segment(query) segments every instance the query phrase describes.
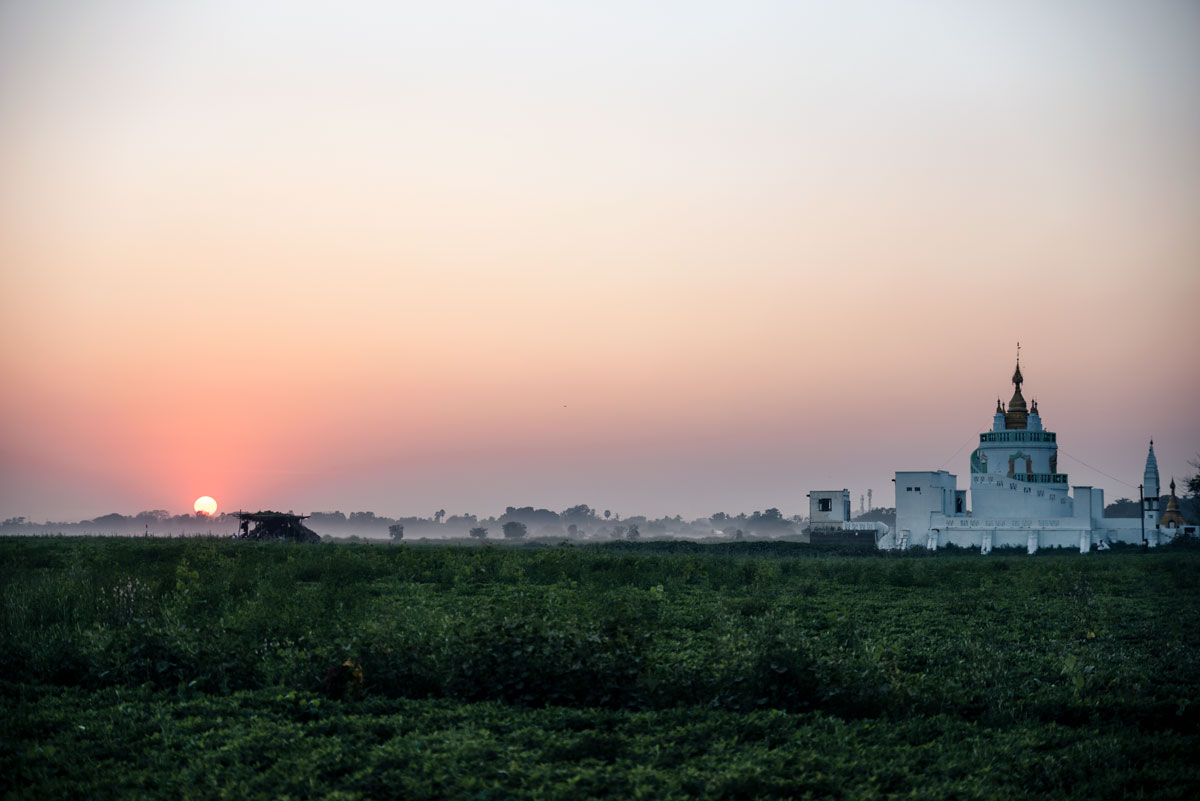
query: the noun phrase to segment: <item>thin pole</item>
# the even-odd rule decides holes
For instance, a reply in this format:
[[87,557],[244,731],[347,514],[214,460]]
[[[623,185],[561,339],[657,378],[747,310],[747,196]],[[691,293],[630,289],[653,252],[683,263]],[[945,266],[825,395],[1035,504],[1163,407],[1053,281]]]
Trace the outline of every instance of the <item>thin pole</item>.
[[1146,510],[1144,492],[1144,485],[1138,485],[1140,502],[1142,508],[1140,518],[1141,516],[1141,529],[1143,546],[1146,542],[1145,528]]

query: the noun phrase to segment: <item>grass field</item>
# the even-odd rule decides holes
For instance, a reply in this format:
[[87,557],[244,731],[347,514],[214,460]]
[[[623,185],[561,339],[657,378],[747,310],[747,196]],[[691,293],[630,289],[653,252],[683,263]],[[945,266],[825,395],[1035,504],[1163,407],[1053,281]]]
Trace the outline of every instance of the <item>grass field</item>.
[[214,540],[12,538],[0,540],[0,790],[11,798],[804,798],[1196,798],[1200,787],[1200,552],[1187,546],[1087,555],[856,555],[789,542],[708,546],[655,542],[578,547],[483,547],[259,544]]

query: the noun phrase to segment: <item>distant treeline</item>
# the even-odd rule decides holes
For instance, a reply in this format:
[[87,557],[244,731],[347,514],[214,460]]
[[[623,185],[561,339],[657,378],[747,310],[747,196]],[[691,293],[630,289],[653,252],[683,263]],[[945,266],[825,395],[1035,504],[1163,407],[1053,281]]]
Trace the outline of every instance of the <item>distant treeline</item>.
[[117,513],[107,514],[94,519],[75,522],[33,522],[24,517],[12,517],[0,522],[0,534],[38,533],[89,534],[110,534],[119,535],[142,534],[158,535],[179,534],[214,534],[231,533],[237,529],[237,520],[230,515],[222,514],[210,517],[198,514],[193,515],[187,514],[173,515],[164,510],[148,510],[130,516]]
[[[800,533],[808,520],[800,516],[786,517],[776,508],[734,515],[718,512],[709,517],[686,520],[679,515],[654,519],[639,515],[630,517],[580,504],[558,512],[544,508],[508,506],[502,515],[485,517],[468,514],[448,515],[440,509],[430,517],[386,517],[367,511],[325,511],[312,513],[305,524],[324,536],[406,539],[499,538],[519,536],[601,540],[673,537],[750,536],[777,537]],[[209,517],[201,515],[172,515],[162,510],[152,510],[129,516],[115,513],[84,521],[33,523],[19,516],[0,522],[0,534],[36,533],[147,535],[231,534],[238,528],[235,516],[224,513]]]
[[[429,517],[388,517],[369,512],[314,511],[305,523],[322,536],[390,539],[456,539],[460,538],[495,539],[518,537],[558,537],[576,540],[635,540],[640,538],[779,537],[802,533],[808,519],[799,515],[786,517],[776,508],[732,515],[720,511],[708,517],[686,520],[679,515],[651,519],[642,515],[623,517],[618,513],[581,504],[556,512],[545,508],[508,506],[502,515],[485,517],[468,514],[449,515],[441,509]],[[210,517],[197,514],[172,515],[164,510],[150,510],[131,515],[114,513],[78,522],[32,522],[23,517],[12,517],[0,523],[0,534],[77,534],[174,536],[204,534],[233,534],[239,522],[232,514],[224,513]],[[1105,507],[1106,517],[1140,517],[1140,501],[1121,498]],[[882,522],[895,529],[896,515],[895,507],[879,507],[854,517],[855,522]],[[1200,501],[1195,497],[1179,497],[1180,509],[1187,520],[1200,520]],[[1166,509],[1168,495],[1160,499],[1160,513]]]
[[[1116,518],[1139,518],[1141,514],[1141,503],[1137,500],[1122,498],[1105,506],[1105,516]],[[1200,497],[1196,496],[1186,497],[1177,495],[1177,501],[1181,514],[1189,521],[1200,521]],[[1159,512],[1160,516],[1166,511],[1170,496],[1164,495],[1159,498]]]

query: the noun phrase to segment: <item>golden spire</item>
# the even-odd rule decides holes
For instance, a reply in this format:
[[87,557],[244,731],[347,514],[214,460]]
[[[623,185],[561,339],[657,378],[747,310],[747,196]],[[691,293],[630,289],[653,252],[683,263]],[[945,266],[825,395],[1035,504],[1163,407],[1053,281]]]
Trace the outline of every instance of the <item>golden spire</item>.
[[1186,521],[1179,508],[1174,479],[1172,478],[1170,485],[1170,495],[1167,507],[1164,513],[1158,522],[1159,526],[1171,528],[1186,525]]
[[1023,381],[1019,363],[1019,353],[1020,347],[1018,342],[1018,351],[1016,368],[1012,378],[1015,388],[1013,396],[1008,405],[1008,410],[1005,416],[1005,429],[1025,429],[1027,425],[1027,410],[1026,403],[1021,393],[1021,385]]

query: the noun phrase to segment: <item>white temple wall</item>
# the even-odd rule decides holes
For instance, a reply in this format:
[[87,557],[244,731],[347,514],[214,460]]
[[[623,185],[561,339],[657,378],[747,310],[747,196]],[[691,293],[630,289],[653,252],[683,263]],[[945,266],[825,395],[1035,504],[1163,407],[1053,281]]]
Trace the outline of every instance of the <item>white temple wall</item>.
[[[980,548],[986,535],[990,535],[992,548],[1015,547],[1027,549],[1031,533],[1036,533],[1038,549],[1062,547],[1078,548],[1081,533],[1092,531],[1087,522],[1072,518],[1026,518],[1018,516],[1004,517],[950,517],[935,514],[931,516],[931,526],[939,531],[939,545],[951,544],[961,547]],[[920,540],[914,540],[914,544],[920,544]]]
[[1067,485],[1022,482],[1015,479],[987,474],[971,474],[971,505],[973,514],[986,516],[1067,517],[1072,515],[1074,506],[1070,498]]
[[1081,520],[1090,519],[1091,513],[1091,501],[1090,496],[1092,489],[1090,486],[1077,486],[1073,488],[1075,503],[1074,517]]
[[[1115,528],[1107,527],[1094,530],[1094,540],[1098,541],[1102,539],[1110,543],[1119,543],[1135,545],[1141,545],[1143,537],[1139,520],[1133,520],[1138,524],[1136,528]],[[1152,535],[1154,530],[1150,529],[1146,532],[1148,537]]]
[[[1028,549],[1031,534],[1036,535],[1037,550],[1052,548],[1078,549],[1082,540],[1095,545],[1101,541],[1134,545],[1142,544],[1141,518],[1104,518],[1095,526],[1089,514],[1076,517],[1042,519],[967,517],[953,517],[932,513],[929,522],[931,532],[918,535],[914,532],[910,545],[926,545],[930,540],[931,533],[937,531],[937,547],[953,546],[977,549],[982,547],[985,537],[990,538],[991,548],[1015,548]],[[1166,543],[1174,533],[1151,527],[1146,533],[1148,539],[1158,544]],[[1093,502],[1102,502],[1102,494],[1093,488],[1083,488],[1088,504],[1085,508],[1091,511]]]
[[956,476],[945,471],[906,471],[896,473],[895,483],[896,505],[896,525],[898,534],[902,537],[906,531],[909,536],[908,542],[912,545],[923,545],[931,529],[931,515],[954,516],[956,507]]
[[[1026,552],[1031,532],[1037,534],[1037,546],[1039,550],[1050,548],[1078,548],[1081,535],[1091,533],[1090,529],[1069,525],[1054,529],[1020,526],[999,528],[943,528],[937,529],[939,547],[950,545],[965,548],[977,549],[982,547],[985,536],[990,535],[992,548],[1018,548]],[[914,540],[914,545],[922,545],[926,542],[925,538]]]
[[1075,510],[1074,517],[1081,521],[1086,520],[1091,528],[1100,529],[1105,527],[1104,508],[1104,493],[1103,489],[1086,486],[1075,486],[1073,490],[1075,498]]
[[1093,488],[1091,499],[1091,528],[1096,529],[1104,528],[1104,490],[1101,488]]
[[[1007,476],[1011,467],[1013,472],[1052,473],[1051,459],[1057,454],[1057,444],[1053,442],[994,442],[980,444],[978,450],[987,457],[987,471],[989,475]],[[1030,436],[1038,432],[1028,432]],[[1025,434],[1026,432],[1008,432]]]
[[1047,530],[1043,529],[1039,531],[1039,549],[1058,548],[1065,548],[1078,549],[1081,535],[1091,535],[1091,529],[1080,527],[1065,527],[1054,530]]

